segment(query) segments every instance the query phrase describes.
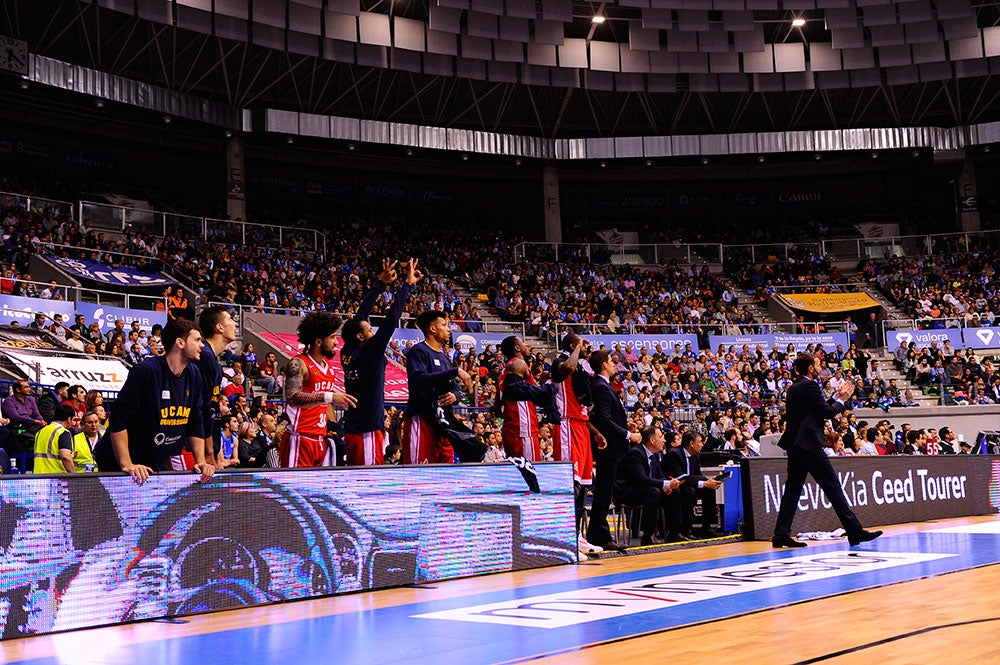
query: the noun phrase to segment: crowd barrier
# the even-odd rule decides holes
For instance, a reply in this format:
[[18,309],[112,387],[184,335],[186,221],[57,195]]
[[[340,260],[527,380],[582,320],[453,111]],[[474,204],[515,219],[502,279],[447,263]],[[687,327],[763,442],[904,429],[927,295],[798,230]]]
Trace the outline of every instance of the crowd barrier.
[[140,487],[124,475],[32,476],[0,479],[0,637],[7,638],[218,610],[576,562],[572,465],[551,462],[534,466],[542,493],[531,493],[519,469],[508,463],[495,465],[402,467],[221,472],[202,485],[193,474],[158,473]]
[[[831,460],[848,501],[862,523],[868,527],[965,516],[994,514],[1000,511],[1000,457],[983,455],[943,455],[935,456],[844,457]],[[773,533],[787,472],[787,461],[783,458],[749,458],[741,461],[745,527],[744,536],[749,539],[770,539]],[[793,532],[831,531],[841,526],[827,498],[814,480],[809,477],[799,498]]]

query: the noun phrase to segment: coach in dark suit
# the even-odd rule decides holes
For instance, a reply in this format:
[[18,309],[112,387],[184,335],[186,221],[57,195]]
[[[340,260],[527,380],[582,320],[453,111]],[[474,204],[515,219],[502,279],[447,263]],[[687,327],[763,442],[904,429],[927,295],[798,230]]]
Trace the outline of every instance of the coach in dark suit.
[[625,505],[642,507],[641,545],[651,545],[655,543],[654,534],[657,528],[662,498],[677,489],[682,484],[680,480],[665,478],[662,471],[660,456],[666,442],[663,430],[656,426],[647,426],[641,430],[641,445],[631,447],[618,463],[615,486],[615,500]]
[[622,546],[613,542],[607,520],[613,493],[618,462],[628,451],[630,444],[641,442],[640,433],[629,433],[626,413],[621,401],[610,386],[610,378],[615,374],[614,365],[607,350],[599,350],[591,354],[589,362],[595,374],[592,384],[593,407],[589,415],[591,424],[595,427],[600,436],[594,436],[592,442],[596,467],[592,487],[593,498],[586,540],[605,549],[622,550]]
[[678,478],[687,477],[676,493],[671,494],[666,502],[667,542],[690,540],[694,538],[692,531],[694,519],[694,508],[700,497],[702,504],[702,524],[701,535],[705,537],[715,537],[719,535],[712,530],[712,525],[718,514],[716,491],[721,485],[720,481],[705,478],[702,474],[699,455],[704,444],[704,438],[698,433],[689,429],[682,436],[682,445],[671,449],[664,454],[663,471],[669,477]]
[[798,377],[788,390],[786,408],[786,428],[777,445],[787,452],[788,464],[787,478],[772,540],[773,547],[803,547],[807,544],[795,540],[790,536],[792,523],[807,474],[811,475],[825,493],[847,533],[851,546],[878,538],[882,531],[869,532],[864,529],[849,505],[829,459],[823,451],[825,421],[844,410],[844,403],[854,392],[855,384],[850,381],[841,382],[834,400],[825,401],[816,380],[822,367],[819,357],[806,353],[798,356],[793,364]]

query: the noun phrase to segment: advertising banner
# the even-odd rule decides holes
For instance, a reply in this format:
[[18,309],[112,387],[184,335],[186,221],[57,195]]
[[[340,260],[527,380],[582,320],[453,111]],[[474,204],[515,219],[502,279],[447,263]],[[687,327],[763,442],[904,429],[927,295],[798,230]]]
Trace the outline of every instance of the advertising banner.
[[31,380],[46,385],[53,385],[60,381],[82,385],[87,391],[94,390],[105,392],[119,392],[128,374],[128,367],[121,360],[99,359],[88,357],[66,356],[57,356],[50,354],[39,354],[26,351],[15,351],[5,348],[0,348],[0,352],[12,360]]
[[165,327],[167,320],[167,313],[147,310],[139,310],[101,305],[84,302],[80,302],[76,304],[76,312],[85,316],[87,325],[93,322],[98,322],[102,333],[113,330],[116,319],[122,319],[125,323],[127,331],[133,321],[138,321],[141,328],[149,332],[153,325],[158,324]]
[[880,303],[866,293],[787,293],[776,296],[785,304],[792,309],[818,313],[836,313],[881,307]]
[[886,330],[886,345],[890,350],[894,350],[902,343],[908,344],[912,341],[916,343],[918,349],[930,347],[932,342],[937,342],[939,347],[943,345],[946,340],[950,340],[953,347],[957,349],[962,347],[963,341],[962,331],[957,328],[947,328],[943,329],[919,330]]
[[[848,502],[864,525],[886,525],[954,517],[998,513],[1000,506],[1000,458],[980,455],[943,455],[939,456],[908,456],[835,458],[832,462]],[[772,537],[786,477],[787,460],[775,458],[754,458],[741,461],[745,515],[750,539],[766,539]],[[825,494],[810,475],[799,498],[793,532],[829,531],[841,526]]]
[[776,345],[783,353],[790,343],[796,352],[804,352],[809,345],[822,345],[824,349],[833,350],[839,344],[846,350],[849,346],[848,333],[832,332],[830,333],[800,334],[762,334],[740,335],[709,335],[709,344],[713,350],[717,349],[720,345],[740,347],[747,344],[752,351],[758,345],[766,352]]
[[140,270],[136,268],[122,266],[112,267],[105,264],[84,259],[75,259],[45,255],[44,258],[76,278],[107,285],[134,287],[164,286],[178,284],[175,280],[159,272],[151,273]]
[[985,327],[981,328],[965,328],[962,332],[965,347],[977,349],[991,349],[1000,348],[1000,327]]
[[616,343],[620,344],[623,349],[632,348],[638,351],[645,348],[649,354],[654,353],[656,346],[660,345],[664,353],[670,354],[674,349],[674,344],[680,344],[682,349],[687,344],[691,344],[693,350],[698,351],[698,340],[696,335],[676,333],[663,333],[661,334],[615,334],[583,335],[584,339],[589,343],[593,349],[599,349],[602,345],[608,350],[613,350]]
[[0,324],[8,325],[15,323],[23,327],[32,322],[36,312],[43,312],[47,314],[50,322],[55,313],[63,314],[64,324],[70,325],[73,321],[74,303],[65,301],[47,299],[22,297],[3,294],[0,298]]
[[0,503],[4,508],[4,541],[0,553],[0,636],[5,639],[37,634],[242,607],[577,562],[571,464],[549,463],[534,466],[542,493],[530,493],[519,468],[506,464],[349,468],[219,473],[203,484],[192,473],[156,473],[138,491],[134,481],[124,474],[8,477],[0,485]]
[[31,328],[15,327],[1,327],[0,332],[0,346],[12,349],[41,349],[53,351],[68,351],[72,348],[64,344],[50,333],[46,331]]
[[461,351],[466,352],[471,352],[477,354],[486,351],[488,346],[492,346],[494,351],[498,351],[501,341],[512,333],[477,333],[455,332],[452,335],[452,341],[454,346]]

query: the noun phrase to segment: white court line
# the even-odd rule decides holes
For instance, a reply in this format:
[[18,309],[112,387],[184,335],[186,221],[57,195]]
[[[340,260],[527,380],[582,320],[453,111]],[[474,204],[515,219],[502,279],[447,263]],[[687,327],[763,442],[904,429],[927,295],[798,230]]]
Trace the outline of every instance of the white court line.
[[933,533],[957,533],[972,534],[976,533],[981,534],[996,534],[1000,535],[1000,520],[990,522],[986,522],[932,530],[927,531]]

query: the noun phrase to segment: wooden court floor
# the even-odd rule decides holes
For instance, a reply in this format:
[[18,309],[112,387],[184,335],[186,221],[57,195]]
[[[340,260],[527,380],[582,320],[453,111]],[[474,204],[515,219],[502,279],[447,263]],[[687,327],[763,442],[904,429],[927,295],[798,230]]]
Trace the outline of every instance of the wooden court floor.
[[[526,637],[519,656],[494,659],[479,652],[474,662],[532,662],[564,664],[663,662],[748,664],[823,663],[927,663],[941,660],[1000,664],[1000,564],[971,563],[973,567],[850,589],[835,581],[815,598],[779,600],[756,607],[725,599],[719,617],[673,627],[661,627],[646,614],[614,619],[627,629],[613,640],[599,630],[600,622],[583,623],[575,629],[576,643],[560,646]],[[732,560],[752,559],[773,552],[767,542],[733,542],[711,546],[593,560],[577,565],[466,579],[413,588],[401,588],[265,607],[189,617],[186,623],[149,622],[0,642],[0,661],[101,665],[205,662],[250,665],[306,665],[313,662],[338,663],[338,642],[327,646],[323,660],[301,650],[303,641],[255,641],[246,649],[248,629],[279,631],[284,627],[309,625],[308,640],[332,639],[319,622],[333,620],[344,624],[365,623],[360,617],[407,608],[451,602],[467,597],[569,583],[585,587],[589,579],[635,576],[643,571]],[[887,538],[954,528],[994,527],[999,518],[990,516],[886,527]],[[465,663],[459,652],[434,655],[431,650],[405,662]],[[415,646],[432,634],[397,635],[386,622],[384,640],[411,640]],[[381,639],[366,641],[372,663],[392,662],[378,658]],[[841,555],[849,551],[846,544],[823,547]],[[958,551],[974,551],[983,541],[973,540]],[[488,632],[492,627],[456,622]],[[813,546],[795,554],[818,550]]]

